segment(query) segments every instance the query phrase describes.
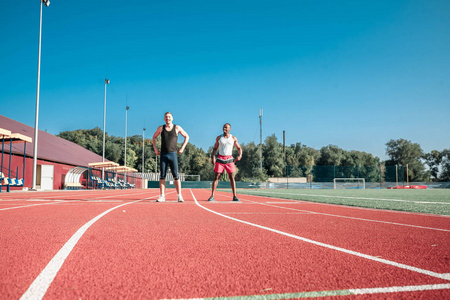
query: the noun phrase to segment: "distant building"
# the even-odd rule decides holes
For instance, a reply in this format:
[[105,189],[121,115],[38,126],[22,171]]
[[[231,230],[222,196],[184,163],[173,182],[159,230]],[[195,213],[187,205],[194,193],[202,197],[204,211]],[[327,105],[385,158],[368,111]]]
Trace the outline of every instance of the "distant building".
[[[65,177],[68,172],[75,167],[88,167],[88,163],[98,162],[102,162],[102,156],[96,154],[76,144],[43,131],[39,130],[38,141],[37,178],[36,183],[38,189],[51,190],[64,188]],[[25,172],[23,169],[24,155],[23,151],[24,149],[23,144],[13,144],[11,151],[12,152],[11,163],[11,170],[9,170],[9,142],[5,140],[4,147],[2,172],[5,174],[13,173],[11,177],[17,177],[21,178],[25,175],[23,187],[11,187],[11,190],[19,190],[32,187],[34,134],[34,128],[0,115],[0,128],[8,130],[14,133],[18,133],[32,138],[33,142],[26,145]],[[1,191],[6,191],[4,186]]]

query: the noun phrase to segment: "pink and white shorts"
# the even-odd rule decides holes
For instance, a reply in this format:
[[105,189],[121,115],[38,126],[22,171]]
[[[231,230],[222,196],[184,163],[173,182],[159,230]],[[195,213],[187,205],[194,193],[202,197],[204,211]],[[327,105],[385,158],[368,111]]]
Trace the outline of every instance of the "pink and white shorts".
[[[236,171],[235,164],[234,162],[233,162],[226,164],[221,163],[216,161],[214,171],[216,173],[223,173],[224,170],[228,171],[226,172],[229,173],[233,173]],[[224,160],[232,159],[234,157],[232,156],[227,156],[219,155],[218,158]]]

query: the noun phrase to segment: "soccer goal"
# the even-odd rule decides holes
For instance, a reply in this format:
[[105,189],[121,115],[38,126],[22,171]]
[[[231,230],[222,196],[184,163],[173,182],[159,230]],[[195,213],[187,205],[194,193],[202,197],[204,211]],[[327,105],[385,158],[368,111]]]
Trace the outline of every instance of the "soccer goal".
[[334,185],[334,189],[365,189],[365,179],[363,178],[334,178],[333,181]]
[[187,181],[200,181],[200,175],[184,175],[184,180]]

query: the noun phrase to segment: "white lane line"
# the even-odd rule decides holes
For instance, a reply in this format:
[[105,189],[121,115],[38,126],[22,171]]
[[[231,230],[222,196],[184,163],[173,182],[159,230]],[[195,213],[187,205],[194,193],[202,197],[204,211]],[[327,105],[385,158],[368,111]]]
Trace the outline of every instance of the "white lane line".
[[141,192],[139,193],[133,193],[119,194],[107,196],[97,197],[93,197],[96,199],[111,198],[121,196],[119,197],[131,195],[137,196],[136,195],[148,194],[151,192]]
[[[407,292],[417,292],[435,290],[445,290],[450,289],[450,284],[431,284],[429,285],[403,286],[372,288],[337,290],[333,290],[319,291],[273,294],[238,296],[222,296],[211,298],[193,298],[169,299],[172,300],[247,300],[262,300],[289,299],[333,297],[358,295],[394,293]],[[404,295],[397,295],[400,297]]]
[[249,201],[253,203],[267,206],[290,210],[298,211],[313,214],[324,215],[334,217],[350,219],[371,222],[380,223],[401,226],[410,227],[424,229],[439,231],[450,232],[450,230],[438,228],[428,227],[423,226],[415,225],[400,223],[393,222],[368,219],[353,217],[338,215],[323,213],[304,210],[294,208],[290,208],[281,206],[274,205],[262,203],[256,201],[248,200],[248,199],[245,201]]
[[303,203],[297,200],[293,200],[289,202],[280,202],[282,201],[276,202],[267,202],[265,203],[272,204],[303,204]]
[[145,200],[148,198],[126,203],[119,205],[107,210],[94,218],[82,226],[64,245],[52,259],[48,264],[37,277],[22,296],[20,299],[31,299],[35,300],[43,298],[50,285],[53,281],[64,262],[71,252],[77,243],[83,235],[88,229],[92,225],[101,218],[110,212],[114,210],[123,206],[135,203],[141,201]]
[[[438,202],[416,201],[411,200],[395,199],[377,198],[359,197],[340,196],[324,195],[302,194],[289,193],[285,193],[281,195],[285,195],[303,196],[312,197],[332,198],[347,199],[358,200],[360,199],[365,200],[384,201],[405,202],[417,203],[436,204],[450,205],[450,202]],[[260,193],[272,195],[276,194],[275,193],[263,191],[260,191]],[[258,195],[254,195],[252,196],[256,196]],[[248,194],[251,195],[253,194]]]
[[390,293],[407,292],[418,291],[435,290],[446,289],[450,289],[450,284],[434,284],[432,285],[428,285],[406,286],[397,286],[393,287],[375,288],[350,289],[348,290],[351,292],[356,295],[372,294],[385,293]]
[[276,233],[319,246],[349,254],[366,259],[392,266],[427,275],[429,276],[446,280],[450,280],[450,273],[444,273],[444,274],[431,271],[388,260],[357,252],[355,251],[327,244],[302,237],[264,226],[245,221],[228,216],[217,212],[207,208],[199,204],[192,191],[190,190],[196,204],[200,207],[208,211],[223,217],[245,224]]
[[[279,208],[288,210],[292,210],[297,211],[313,214],[324,215],[339,218],[344,218],[363,221],[370,222],[380,223],[393,225],[424,229],[437,231],[450,232],[450,230],[446,229],[430,227],[415,225],[408,224],[377,220],[360,218],[324,213],[305,210],[294,208],[279,206],[269,204],[267,203],[284,204],[291,204],[297,202],[300,204],[299,200],[292,200],[292,202],[269,202],[263,203],[247,199],[241,198],[243,200],[249,201],[249,202],[262,205]],[[359,208],[357,209],[370,210],[374,210],[372,209]],[[249,196],[259,197],[255,195],[251,195]],[[328,205],[334,205],[333,203]],[[268,197],[260,196],[266,198]],[[328,204],[320,203],[326,205]]]
[[0,209],[0,211],[4,211],[9,210],[22,208],[38,206],[45,205],[50,205],[64,203],[74,202],[72,201],[60,201],[56,202],[46,203],[32,204],[28,205],[20,206],[5,208]]
[[311,213],[305,212],[284,212],[278,213],[266,212],[268,213],[260,212],[226,212],[225,214],[229,215],[233,214],[234,215],[306,215]]

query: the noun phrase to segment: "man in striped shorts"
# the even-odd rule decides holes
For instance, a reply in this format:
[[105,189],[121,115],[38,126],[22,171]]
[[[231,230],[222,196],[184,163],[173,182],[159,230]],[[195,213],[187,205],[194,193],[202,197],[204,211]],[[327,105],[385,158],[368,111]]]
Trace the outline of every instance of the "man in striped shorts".
[[[208,201],[215,201],[214,197],[215,191],[217,187],[218,181],[225,169],[228,174],[233,194],[233,201],[240,201],[236,195],[236,186],[234,178],[235,166],[235,162],[239,161],[242,157],[242,149],[238,142],[237,138],[230,134],[231,126],[228,122],[223,127],[223,135],[217,137],[211,156],[212,164],[216,167],[214,168],[215,176],[212,187],[212,193]],[[238,156],[235,160],[232,155],[233,147],[234,145],[238,151]],[[218,149],[219,153],[217,160],[215,156]]]

